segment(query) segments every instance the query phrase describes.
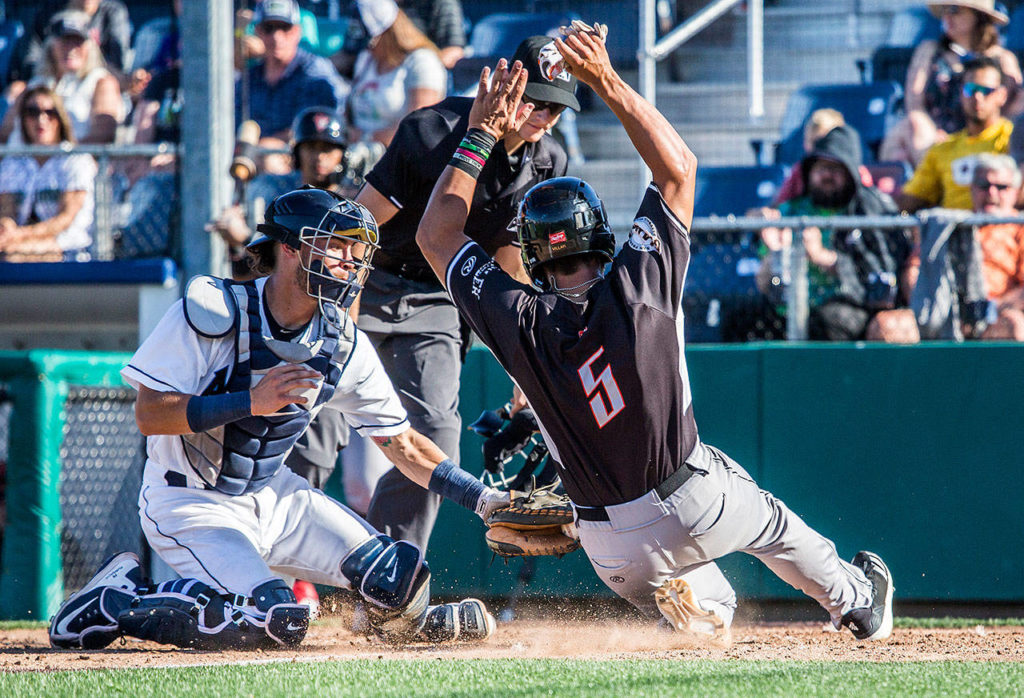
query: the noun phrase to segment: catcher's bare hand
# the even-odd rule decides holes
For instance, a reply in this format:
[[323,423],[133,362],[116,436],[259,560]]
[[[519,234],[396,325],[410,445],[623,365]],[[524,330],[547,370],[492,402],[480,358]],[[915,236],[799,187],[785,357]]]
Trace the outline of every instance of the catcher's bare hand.
[[250,392],[252,414],[257,416],[274,414],[290,404],[307,405],[308,400],[301,393],[317,386],[321,378],[321,374],[300,364],[296,365],[289,364],[272,368]]
[[564,27],[565,38],[554,38],[555,46],[563,58],[567,70],[581,81],[592,87],[600,83],[603,78],[613,72],[602,31],[594,29],[587,31],[582,28],[588,26],[580,22],[581,28],[575,21],[571,27]]
[[469,128],[480,128],[497,139],[520,129],[533,111],[533,104],[527,104],[520,110],[521,99],[527,83],[527,72],[518,60],[509,69],[507,59],[501,58],[494,70],[492,79],[490,67],[485,67],[481,73],[478,89],[469,117]]

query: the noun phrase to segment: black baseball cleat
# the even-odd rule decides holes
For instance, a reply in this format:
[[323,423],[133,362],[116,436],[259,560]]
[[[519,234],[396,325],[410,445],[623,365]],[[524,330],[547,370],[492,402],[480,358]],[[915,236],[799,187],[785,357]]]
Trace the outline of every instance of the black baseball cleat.
[[459,602],[428,607],[424,625],[419,634],[419,640],[434,643],[439,643],[456,641],[467,642],[487,640],[493,633],[496,626],[495,618],[487,609],[483,602],[477,599],[470,598]]
[[51,620],[49,631],[51,643],[54,647],[66,648],[98,649],[106,646],[121,634],[117,627],[117,618],[120,612],[126,609],[135,597],[137,590],[145,584],[138,557],[132,552],[122,552],[109,558],[83,588],[69,597],[61,606]]
[[871,552],[861,551],[852,559],[852,564],[862,570],[872,586],[872,600],[869,606],[850,610],[843,616],[841,624],[850,628],[857,640],[876,641],[887,639],[891,634],[893,626],[892,600],[894,588],[890,571],[879,556]]

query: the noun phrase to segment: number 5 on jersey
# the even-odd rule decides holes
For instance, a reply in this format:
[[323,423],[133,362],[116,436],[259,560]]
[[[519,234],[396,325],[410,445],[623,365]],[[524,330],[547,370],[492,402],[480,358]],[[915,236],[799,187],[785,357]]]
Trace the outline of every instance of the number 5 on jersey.
[[[585,394],[589,398],[589,404],[599,428],[602,428],[624,408],[624,401],[620,390],[616,382],[610,365],[606,366],[595,379],[593,369],[593,363],[603,354],[604,348],[602,345],[578,370]],[[607,396],[607,404],[599,389],[602,385]]]

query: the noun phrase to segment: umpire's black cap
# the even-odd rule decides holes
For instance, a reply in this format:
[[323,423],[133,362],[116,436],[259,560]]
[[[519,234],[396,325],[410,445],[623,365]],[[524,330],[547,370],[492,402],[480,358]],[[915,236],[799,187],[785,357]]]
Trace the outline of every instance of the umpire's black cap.
[[569,73],[561,62],[561,58],[551,37],[539,35],[526,38],[516,50],[512,60],[521,62],[528,72],[528,80],[524,96],[530,99],[564,105],[576,111],[580,111],[580,104],[575,94],[578,79]]

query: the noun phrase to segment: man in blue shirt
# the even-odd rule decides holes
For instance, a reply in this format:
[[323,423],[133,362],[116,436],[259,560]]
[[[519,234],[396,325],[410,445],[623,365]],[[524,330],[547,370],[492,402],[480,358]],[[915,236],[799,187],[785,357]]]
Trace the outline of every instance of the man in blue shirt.
[[236,124],[250,118],[260,126],[262,147],[285,148],[291,136],[290,127],[295,116],[305,108],[317,106],[335,110],[343,103],[349,88],[327,60],[309,53],[299,48],[301,37],[300,12],[295,0],[265,0],[257,6],[254,15],[257,36],[263,41],[266,49],[263,60],[247,69],[236,86],[235,97],[235,112]]

